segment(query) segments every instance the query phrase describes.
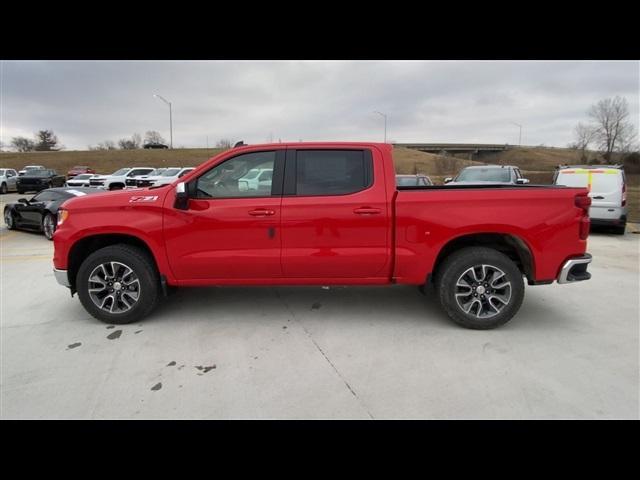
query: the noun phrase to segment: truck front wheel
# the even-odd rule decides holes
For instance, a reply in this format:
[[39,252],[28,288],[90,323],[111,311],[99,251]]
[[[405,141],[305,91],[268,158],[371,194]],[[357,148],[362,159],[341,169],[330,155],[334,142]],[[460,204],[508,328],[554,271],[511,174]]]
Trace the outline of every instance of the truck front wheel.
[[92,253],[82,262],[76,277],[76,287],[81,303],[90,314],[101,321],[112,324],[127,324],[139,320],[149,314],[159,301],[159,277],[153,261],[146,252],[138,248],[124,244],[118,244],[105,247]]
[[446,258],[438,270],[435,282],[441,304],[450,318],[461,326],[472,329],[488,329],[495,328],[508,322],[518,311],[524,298],[524,287],[523,274],[509,257],[494,249],[483,247],[468,247],[457,251]]

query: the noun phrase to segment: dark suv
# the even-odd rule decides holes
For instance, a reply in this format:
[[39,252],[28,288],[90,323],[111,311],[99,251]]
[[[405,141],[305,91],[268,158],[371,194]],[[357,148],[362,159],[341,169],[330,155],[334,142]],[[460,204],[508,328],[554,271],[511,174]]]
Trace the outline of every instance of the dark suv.
[[37,192],[48,188],[57,187],[63,187],[66,180],[65,176],[58,175],[56,171],[51,169],[39,169],[35,170],[30,170],[23,175],[18,177],[16,184],[18,193],[21,194],[29,191],[33,191]]

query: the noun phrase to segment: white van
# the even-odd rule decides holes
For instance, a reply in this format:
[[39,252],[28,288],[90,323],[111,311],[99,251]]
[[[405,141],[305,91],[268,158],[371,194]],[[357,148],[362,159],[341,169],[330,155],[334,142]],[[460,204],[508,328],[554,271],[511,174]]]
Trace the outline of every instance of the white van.
[[587,187],[592,201],[589,213],[591,224],[597,226],[609,226],[614,228],[616,234],[624,234],[627,220],[626,187],[626,180],[622,165],[591,165],[581,166],[564,166],[558,167],[554,176],[554,184],[576,187]]

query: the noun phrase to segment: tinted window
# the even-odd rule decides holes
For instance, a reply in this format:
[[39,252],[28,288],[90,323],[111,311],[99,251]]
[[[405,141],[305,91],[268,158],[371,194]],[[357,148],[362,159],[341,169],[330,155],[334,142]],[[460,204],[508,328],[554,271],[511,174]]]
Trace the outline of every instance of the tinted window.
[[57,200],[62,197],[61,196],[61,195],[55,192],[48,191],[44,191],[32,197],[32,201],[39,202],[43,202]]
[[197,197],[202,198],[247,197],[262,197],[271,195],[271,180],[260,182],[247,178],[247,174],[253,169],[266,169],[272,171],[274,167],[276,151],[254,152],[236,156],[213,168],[198,178],[196,185]]
[[296,173],[296,195],[337,195],[353,193],[367,188],[371,183],[371,161],[370,156],[359,150],[308,150],[297,152]]

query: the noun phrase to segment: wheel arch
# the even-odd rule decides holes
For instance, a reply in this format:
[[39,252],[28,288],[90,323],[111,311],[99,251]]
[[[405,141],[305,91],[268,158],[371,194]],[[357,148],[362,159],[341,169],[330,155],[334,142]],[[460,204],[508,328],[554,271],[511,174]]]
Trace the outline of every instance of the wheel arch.
[[90,254],[102,248],[113,245],[120,244],[125,244],[139,248],[150,257],[159,275],[160,274],[158,260],[155,256],[152,249],[146,241],[137,236],[131,234],[113,233],[107,233],[103,234],[95,234],[84,237],[73,244],[69,251],[68,258],[68,278],[71,285],[71,289],[75,291],[76,287],[75,283],[77,274],[81,264]]
[[440,250],[434,262],[431,274],[429,276],[432,280],[437,274],[438,269],[446,257],[463,248],[475,246],[481,246],[494,249],[508,256],[517,266],[527,279],[529,284],[535,283],[535,264],[532,252],[528,245],[523,239],[516,235],[496,232],[484,232],[480,233],[471,233],[458,236],[448,241]]

